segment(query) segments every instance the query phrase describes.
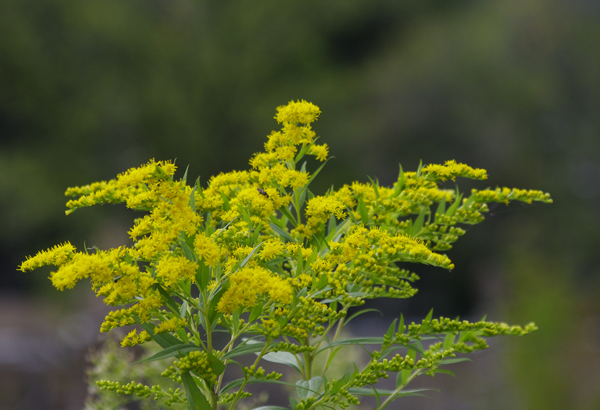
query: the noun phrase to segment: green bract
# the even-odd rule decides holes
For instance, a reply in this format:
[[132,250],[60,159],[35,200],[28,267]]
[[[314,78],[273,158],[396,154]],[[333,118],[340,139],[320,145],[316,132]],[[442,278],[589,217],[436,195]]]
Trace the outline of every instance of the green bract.
[[[340,339],[341,329],[352,318],[345,318],[349,309],[373,298],[409,298],[417,292],[413,285],[419,276],[406,269],[406,262],[427,264],[451,270],[454,266],[444,253],[465,231],[457,225],[481,223],[489,202],[531,201],[552,202],[547,193],[515,189],[475,190],[468,196],[438,188],[438,182],[459,177],[484,180],[487,172],[454,161],[421,167],[415,172],[400,172],[396,183],[390,187],[355,182],[317,197],[307,188],[323,166],[310,175],[301,163],[306,154],[324,162],[328,155],[328,145],[318,145],[311,124],[321,112],[315,105],[300,100],[278,108],[277,120],[283,128],[269,136],[264,152],[253,155],[251,170],[230,172],[211,178],[207,187],[174,179],[175,164],[154,161],[119,175],[116,179],[68,189],[66,194],[75,198],[67,203],[68,213],[93,204],[121,203],[147,214],[135,220],[129,233],[134,246],[80,253],[68,242],[27,259],[19,268],[24,271],[50,264],[59,267],[50,277],[57,289],[72,288],[77,281],[88,277],[95,292],[108,304],[123,307],[108,314],[100,331],[138,324],[122,341],[123,347],[154,341],[163,349],[142,362],[177,359],[165,364],[163,375],[184,386],[182,392],[168,393],[156,386],[99,381],[100,388],[175,402],[187,401],[189,409],[235,408],[237,402],[250,395],[243,389],[250,383],[283,383],[277,373],[267,374],[261,365],[273,362],[286,364],[298,372],[297,397],[289,398],[292,410],[343,408],[357,403],[360,396],[377,396],[377,409],[386,408],[393,399],[416,393],[405,388],[416,376],[443,371],[438,367],[462,361],[455,354],[487,348],[485,337],[508,334],[522,335],[536,329],[533,323],[523,327],[482,321],[475,323],[428,316],[419,324],[406,324],[401,314],[382,337]],[[327,378],[329,368],[340,348],[351,345],[374,346],[369,363],[338,379]],[[395,390],[380,390],[373,386],[391,373],[398,374]],[[224,383],[230,365],[242,367],[244,377]],[[217,345],[212,341],[215,330],[228,332],[230,341]],[[251,366],[244,367],[234,360],[241,356],[256,358]]]

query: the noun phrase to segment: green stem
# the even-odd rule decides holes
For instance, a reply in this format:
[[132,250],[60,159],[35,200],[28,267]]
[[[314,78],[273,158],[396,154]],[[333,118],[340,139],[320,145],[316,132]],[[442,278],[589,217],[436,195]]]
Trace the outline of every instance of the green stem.
[[410,383],[410,381],[411,381],[421,373],[420,369],[412,373],[410,377],[407,379],[406,383],[401,385],[384,401],[378,409],[384,409],[387,405],[387,404],[393,400],[394,396]]
[[[333,342],[336,342],[342,329],[344,320],[345,320],[345,316],[344,316],[339,320],[338,325],[336,331],[334,335]],[[332,353],[332,349],[329,349],[328,352],[327,358],[326,358],[322,373],[324,374],[327,370],[329,361]],[[346,310],[345,306],[342,310]]]
[[[237,392],[233,399],[231,403],[230,410],[234,410],[234,407],[238,400],[239,400],[244,388],[248,381],[250,376],[247,374],[245,374],[244,379],[244,381]],[[268,339],[262,350],[255,361],[253,365],[256,369],[256,367],[259,362],[259,361],[266,352],[268,348],[270,343]]]
[[[304,352],[305,370],[305,380],[309,381],[312,377],[312,367],[313,357],[312,353],[311,353],[307,351]],[[304,341],[305,345],[309,347],[309,340],[308,336],[307,336]]]

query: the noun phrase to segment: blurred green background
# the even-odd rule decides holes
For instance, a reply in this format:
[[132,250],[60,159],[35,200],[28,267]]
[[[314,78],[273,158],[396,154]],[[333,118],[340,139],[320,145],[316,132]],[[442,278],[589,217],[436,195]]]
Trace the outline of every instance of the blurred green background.
[[[550,191],[554,205],[494,207],[487,222],[471,228],[449,253],[457,267],[453,272],[417,268],[422,278],[416,298],[386,305],[382,324],[403,313],[414,321],[435,306],[435,315],[504,321],[520,325],[534,320],[541,329],[528,337],[497,339],[471,363],[456,365],[457,380],[443,375],[424,382],[443,391],[424,398],[396,402],[402,409],[600,409],[600,251],[600,0],[338,0],[334,1],[148,0],[4,0],[0,2],[0,349],[0,409],[82,409],[85,396],[85,356],[107,311],[83,284],[68,292],[55,292],[47,278],[49,270],[26,274],[15,271],[25,256],[67,240],[81,248],[84,243],[105,248],[127,243],[126,232],[133,216],[121,207],[97,207],[64,217],[65,188],[110,178],[149,159],[175,159],[182,170],[189,164],[189,175],[206,181],[219,172],[246,168],[251,154],[262,149],[267,133],[276,128],[275,108],[293,99],[305,99],[319,106],[323,113],[314,128],[334,157],[315,181],[314,191],[376,176],[382,184],[394,183],[399,163],[413,171],[419,162],[436,163],[451,159],[489,170],[488,182],[463,185],[465,189],[506,186]],[[359,334],[378,324],[373,317],[353,330]]]

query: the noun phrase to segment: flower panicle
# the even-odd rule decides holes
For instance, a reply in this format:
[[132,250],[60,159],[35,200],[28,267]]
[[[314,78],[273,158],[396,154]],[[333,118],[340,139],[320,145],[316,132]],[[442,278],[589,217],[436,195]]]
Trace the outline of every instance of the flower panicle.
[[[282,127],[268,136],[263,151],[252,156],[248,170],[226,172],[212,177],[204,187],[173,178],[177,169],[172,161],[152,161],[117,175],[114,179],[66,189],[68,213],[85,206],[108,203],[124,203],[128,208],[144,212],[128,230],[132,245],[93,253],[79,252],[67,241],[24,260],[18,269],[25,272],[50,264],[58,268],[49,275],[53,285],[60,290],[73,288],[81,280],[88,279],[94,292],[108,305],[117,307],[103,321],[100,332],[133,325],[144,328],[131,330],[122,339],[121,346],[133,346],[153,340],[167,346],[161,354],[178,357],[163,374],[187,387],[194,381],[212,402],[235,407],[238,400],[248,396],[243,384],[237,392],[219,393],[220,377],[230,359],[241,352],[260,353],[255,365],[245,368],[245,376],[260,380],[279,378],[276,374],[266,375],[257,362],[267,354],[282,352],[297,356],[298,370],[309,375],[317,353],[337,344],[329,340],[337,323],[344,325],[349,309],[363,305],[366,299],[413,297],[419,275],[403,268],[405,264],[424,264],[452,270],[455,266],[445,253],[466,231],[460,225],[482,223],[488,203],[518,201],[552,203],[550,195],[541,191],[506,188],[474,190],[464,199],[457,190],[443,189],[437,184],[458,178],[487,179],[487,171],[452,161],[420,167],[417,172],[402,172],[393,186],[381,186],[378,181],[354,182],[315,196],[308,188],[315,176],[298,164],[306,154],[321,162],[329,160],[329,145],[319,144],[312,126],[322,111],[315,105],[300,99],[277,108],[276,120]],[[521,327],[483,321],[475,323],[442,318],[433,320],[430,315],[419,324],[395,324],[382,339],[381,352],[390,351],[396,343],[410,348],[406,355],[382,358],[377,350],[372,353],[370,362],[350,379],[332,380],[301,400],[297,409],[321,407],[336,408],[359,402],[352,393],[387,377],[389,372],[434,373],[445,358],[486,348],[485,337],[500,335],[524,335],[536,329],[534,323]],[[102,382],[101,387],[119,392],[149,394],[153,388]],[[224,347],[214,347],[212,333],[218,325],[231,334],[231,342]],[[419,339],[443,334],[448,335],[423,349]],[[186,399],[173,392],[172,398],[185,403]],[[243,334],[261,339],[241,341]]]

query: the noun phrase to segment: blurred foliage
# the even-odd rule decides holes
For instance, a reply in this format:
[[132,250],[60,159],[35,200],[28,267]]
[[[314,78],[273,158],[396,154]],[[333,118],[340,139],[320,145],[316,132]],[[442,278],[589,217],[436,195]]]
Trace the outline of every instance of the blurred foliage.
[[[513,0],[478,2],[466,0],[276,1],[140,0],[2,0],[0,8],[0,285],[3,290],[27,292],[51,289],[44,275],[19,275],[14,270],[26,254],[68,239],[77,245],[116,246],[128,239],[114,234],[130,215],[121,209],[98,208],[63,218],[65,188],[107,178],[150,159],[173,159],[192,176],[201,175],[203,180],[218,172],[247,167],[246,160],[275,126],[273,107],[301,97],[322,107],[323,115],[314,128],[337,156],[323,171],[338,186],[368,174],[389,185],[396,176],[398,161],[406,168],[452,159],[489,170],[491,184],[539,188],[552,194],[555,204],[528,209],[497,207],[493,218],[470,232],[467,240],[449,254],[457,266],[456,272],[420,271],[422,293],[408,303],[386,307],[420,316],[436,305],[440,315],[489,315],[487,319],[514,322],[535,320],[541,331],[512,345],[516,359],[507,364],[524,409],[598,408],[600,349],[600,305],[596,299],[600,283],[600,111],[600,3],[596,0]],[[501,399],[488,408],[503,408]]]
[[181,386],[169,379],[160,375],[164,369],[163,363],[156,362],[132,365],[137,360],[151,356],[162,349],[154,343],[139,345],[137,353],[139,357],[136,358],[131,349],[122,349],[117,339],[123,338],[111,334],[104,342],[100,349],[91,351],[89,357],[90,367],[87,373],[88,379],[88,394],[85,405],[84,410],[125,410],[132,403],[136,403],[141,410],[183,410],[188,406],[180,403],[175,403],[170,406],[165,405],[163,401],[143,400],[134,395],[129,396],[109,391],[102,390],[96,385],[96,381],[108,379],[119,382],[124,385],[134,380],[140,380],[144,384],[150,386],[159,385],[165,390],[181,388]]

